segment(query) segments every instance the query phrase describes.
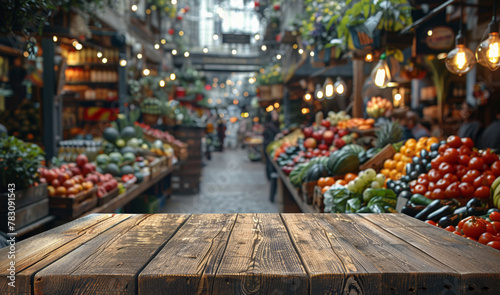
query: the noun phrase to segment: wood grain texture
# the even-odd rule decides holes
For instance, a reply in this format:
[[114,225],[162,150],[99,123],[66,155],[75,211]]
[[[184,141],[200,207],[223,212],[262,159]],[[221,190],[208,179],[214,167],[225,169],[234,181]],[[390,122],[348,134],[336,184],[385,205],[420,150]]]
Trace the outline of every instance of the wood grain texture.
[[455,271],[407,243],[407,242],[375,226],[367,220],[355,214],[323,214],[320,219],[321,225],[331,230],[333,236],[341,245],[352,259],[357,261],[371,274],[381,273],[381,279],[380,294],[404,294],[416,292],[423,294],[436,294],[434,290],[442,290],[442,280],[453,281],[459,277]]
[[39,272],[35,276],[34,286],[35,294],[107,294],[111,293],[124,294],[137,294],[136,276],[185,221],[190,216],[186,214],[158,214],[154,215],[135,215],[110,229],[105,235],[100,235],[87,242]]
[[27,239],[16,244],[15,254],[16,266],[16,288],[13,293],[13,289],[7,285],[9,281],[7,279],[9,263],[8,257],[9,247],[0,249],[0,294],[31,294],[32,288],[32,276],[38,271],[78,247],[85,242],[90,240],[130,217],[130,215],[126,214],[117,215],[113,214],[102,214],[100,215],[90,215],[72,222],[68,223]]
[[236,214],[196,214],[190,218],[167,244],[139,275],[138,280],[139,294],[211,294],[215,273],[224,254],[228,240],[236,219]]
[[295,250],[279,215],[275,214],[239,214],[236,221],[223,258],[217,271],[214,284],[213,294],[307,294],[309,289],[308,282],[308,277]]
[[388,232],[406,241],[414,247],[448,266],[459,274],[459,278],[452,280],[441,279],[441,290],[451,290],[458,294],[479,294],[483,293],[496,294],[500,294],[500,251],[473,241],[467,239],[446,231],[442,229],[414,219],[408,216],[400,214],[398,220],[407,219],[406,223],[417,223],[421,225],[412,227],[406,226],[401,222],[393,222],[391,227],[386,226],[387,220],[387,216],[377,215],[363,215],[364,218],[372,222]]
[[329,227],[322,227],[317,215],[309,214],[282,214],[282,218],[296,249],[300,256],[310,278],[310,294],[375,294],[380,293],[381,273],[377,271],[369,274],[363,267],[361,263],[351,257],[349,253],[335,237],[339,235]]

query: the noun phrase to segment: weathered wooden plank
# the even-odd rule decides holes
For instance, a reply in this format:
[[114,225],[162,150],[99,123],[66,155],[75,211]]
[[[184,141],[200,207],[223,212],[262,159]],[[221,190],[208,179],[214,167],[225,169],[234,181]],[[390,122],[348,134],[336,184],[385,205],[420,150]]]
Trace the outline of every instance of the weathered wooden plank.
[[117,215],[113,214],[93,214],[50,230],[15,244],[16,288],[14,289],[7,285],[10,280],[6,277],[10,274],[8,270],[10,261],[8,258],[10,247],[0,248],[0,294],[31,294],[32,288],[32,276],[38,271],[78,247],[85,242],[97,236],[130,217],[128,214]]
[[373,273],[368,273],[363,266],[362,262],[352,258],[347,251],[337,239],[338,233],[329,228],[323,228],[320,224],[319,217],[311,214],[282,214],[282,218],[296,249],[300,256],[310,278],[310,294],[352,294],[379,294],[382,274],[375,268]]
[[320,225],[332,231],[332,235],[342,246],[353,260],[357,260],[370,273],[382,272],[381,294],[404,294],[416,292],[423,294],[435,294],[443,289],[443,281],[451,281],[459,279],[459,275],[452,269],[412,246],[405,241],[377,227],[367,220],[355,214],[323,214],[320,218]]
[[217,270],[212,294],[308,294],[308,277],[295,250],[279,215],[275,214],[239,214],[230,237],[224,256]]
[[378,214],[368,213],[358,214],[358,215],[366,218],[366,219],[376,223],[379,226],[383,228],[402,227],[426,227],[426,228],[430,225],[426,223],[414,218],[404,214],[396,213],[382,213]]
[[210,294],[215,274],[226,248],[227,243],[236,219],[237,214],[205,214],[201,215],[193,215],[139,275],[138,280],[138,288],[139,294]]
[[158,214],[154,215],[135,215],[107,231],[105,235],[101,235],[89,241],[39,272],[35,276],[34,289],[36,294],[106,294],[110,293],[129,294],[136,294],[137,290],[136,281],[136,276],[185,221],[190,216],[187,214]]
[[407,219],[407,223],[412,222],[423,226],[408,227],[398,222],[394,222],[390,228],[386,226],[387,218],[380,215],[363,215],[364,218],[372,222],[388,232],[404,240],[421,251],[433,257],[437,260],[450,267],[460,275],[460,279],[454,280],[442,280],[442,290],[451,290],[458,294],[480,293],[488,291],[492,294],[498,294],[500,290],[500,251],[470,240],[464,238],[434,226],[425,223],[407,216],[400,214],[398,219]]

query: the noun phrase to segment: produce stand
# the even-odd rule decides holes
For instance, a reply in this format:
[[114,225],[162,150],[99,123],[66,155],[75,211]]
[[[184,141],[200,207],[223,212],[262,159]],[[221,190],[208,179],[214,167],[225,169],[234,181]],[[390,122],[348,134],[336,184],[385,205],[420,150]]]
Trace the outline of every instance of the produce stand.
[[282,212],[289,213],[295,213],[299,212],[308,213],[318,213],[319,211],[315,209],[312,205],[307,204],[299,194],[297,188],[293,186],[289,179],[289,177],[284,174],[281,169],[274,160],[270,160],[272,164],[276,170],[279,176],[278,181],[278,200],[282,200],[283,204]]
[[[280,293],[309,294],[344,293],[350,289],[364,294],[453,293],[460,294],[500,290],[500,252],[496,250],[400,214],[147,214],[92,214],[16,244],[16,293],[31,294],[102,294],[106,293],[141,294],[194,294],[202,290],[208,294],[238,294],[244,290],[257,290],[262,294]],[[0,291],[3,295],[13,290],[8,284],[9,252],[8,246],[0,250]]]

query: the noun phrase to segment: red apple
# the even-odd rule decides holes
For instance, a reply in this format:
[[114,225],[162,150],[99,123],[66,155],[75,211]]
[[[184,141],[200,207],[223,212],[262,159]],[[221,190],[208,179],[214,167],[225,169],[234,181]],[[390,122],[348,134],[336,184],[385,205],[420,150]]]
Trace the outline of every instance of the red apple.
[[339,149],[346,145],[345,141],[343,139],[339,138],[337,139],[335,139],[334,143],[335,147],[339,148]]
[[318,148],[323,151],[327,151],[329,148],[330,147],[326,144],[324,143],[320,143],[322,144],[319,144]]
[[333,131],[329,130],[328,130],[323,133],[323,138],[324,142],[328,145],[331,145],[333,143],[335,134],[334,133]]
[[71,167],[69,168],[71,172],[74,175],[72,176],[81,175],[81,171],[79,167]]
[[82,154],[81,154],[77,156],[76,161],[77,166],[81,168],[86,164],[88,163],[88,159],[86,155]]
[[321,122],[321,125],[327,128],[329,128],[331,123],[330,122],[329,120],[325,119],[324,118]]
[[312,137],[317,141],[319,142],[323,140],[323,131],[319,130],[315,131],[314,130]]
[[303,130],[304,136],[307,138],[312,136],[313,132],[314,131],[312,127],[305,127]]
[[55,171],[51,169],[52,170],[48,170],[44,173],[43,177],[48,181],[46,182],[50,183],[57,178],[57,175]]
[[65,180],[62,185],[68,189],[74,186],[75,185],[75,181],[72,179],[67,179],[69,180]]
[[338,133],[340,137],[344,136],[349,134],[349,131],[346,129],[339,129],[337,133]]
[[51,186],[55,188],[59,187],[61,184],[61,183],[58,179],[54,179],[51,183]]
[[317,143],[316,139],[309,137],[311,138],[307,138],[304,142],[304,147],[309,148],[314,148],[312,149],[316,148],[317,144]]
[[86,163],[85,165],[84,163],[82,170],[82,174],[85,176],[89,174],[90,173],[94,172],[96,169],[95,165],[91,163]]

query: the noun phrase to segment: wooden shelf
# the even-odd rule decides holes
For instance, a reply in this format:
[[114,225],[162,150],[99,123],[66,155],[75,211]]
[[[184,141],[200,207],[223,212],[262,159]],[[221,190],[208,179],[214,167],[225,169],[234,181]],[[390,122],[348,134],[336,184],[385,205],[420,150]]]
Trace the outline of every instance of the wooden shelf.
[[118,81],[112,82],[100,82],[82,81],[67,81],[63,84],[68,85],[115,85],[119,82]]
[[98,66],[103,67],[116,67],[120,65],[117,63],[105,63],[99,62],[101,63],[92,63],[74,64],[69,64],[66,66],[71,67],[94,67]]

